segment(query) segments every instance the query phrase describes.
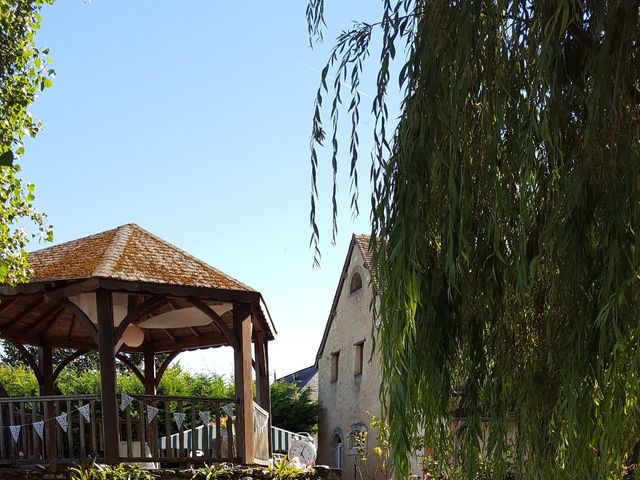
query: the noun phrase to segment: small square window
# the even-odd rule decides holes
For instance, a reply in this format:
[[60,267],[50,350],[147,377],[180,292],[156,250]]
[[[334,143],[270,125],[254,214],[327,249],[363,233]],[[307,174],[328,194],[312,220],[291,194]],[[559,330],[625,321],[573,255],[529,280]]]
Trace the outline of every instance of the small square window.
[[363,370],[364,346],[364,340],[355,344],[355,356],[354,375],[358,375],[362,374]]
[[337,352],[333,352],[331,355],[331,382],[336,382],[338,378],[339,362],[339,357],[340,353],[339,351]]

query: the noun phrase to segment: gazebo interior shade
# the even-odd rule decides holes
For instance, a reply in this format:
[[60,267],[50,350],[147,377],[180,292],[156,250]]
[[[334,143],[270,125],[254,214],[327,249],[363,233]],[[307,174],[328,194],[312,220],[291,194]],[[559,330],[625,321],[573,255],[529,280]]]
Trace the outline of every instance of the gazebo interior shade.
[[[195,307],[185,307],[180,309],[166,312],[150,316],[149,318],[137,324],[140,328],[147,329],[159,328],[160,329],[169,329],[200,326],[205,326],[212,323],[212,319]],[[69,300],[79,308],[88,316],[92,323],[97,325],[97,317],[96,294],[92,292],[88,293],[83,293],[69,297]],[[113,308],[114,326],[119,326],[123,319],[126,317],[128,309],[128,295],[123,293],[113,293]],[[210,305],[211,309],[221,316],[230,311],[233,307],[232,303],[225,302],[218,304]]]

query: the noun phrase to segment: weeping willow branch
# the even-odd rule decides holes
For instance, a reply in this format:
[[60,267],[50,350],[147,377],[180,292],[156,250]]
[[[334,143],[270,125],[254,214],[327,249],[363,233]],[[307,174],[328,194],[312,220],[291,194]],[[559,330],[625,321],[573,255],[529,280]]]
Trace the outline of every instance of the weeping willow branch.
[[[334,188],[334,236],[338,209],[334,187],[340,150],[336,141],[343,101],[350,116],[351,141],[349,149],[353,209],[357,199],[360,97],[357,88],[374,30],[382,35],[376,93],[371,106],[375,120],[371,180],[374,310],[380,321],[376,337],[382,361],[381,399],[390,428],[391,463],[397,478],[406,478],[408,459],[422,437],[435,454],[461,467],[465,478],[474,478],[480,456],[491,458],[495,476],[504,473],[511,461],[522,478],[610,478],[631,455],[640,435],[640,310],[639,299],[640,249],[640,15],[639,1],[570,0],[470,1],[384,0],[380,23],[356,25],[339,37],[324,71],[316,99],[312,140],[312,244],[317,250],[319,231],[316,222],[318,147],[330,136]],[[387,103],[392,62],[400,62],[398,83],[403,101],[399,124],[390,131]],[[309,32],[317,38],[323,23],[323,1],[309,2]],[[336,78],[331,93],[330,132],[323,130],[323,106],[331,74]],[[350,79],[348,98],[341,89]]]

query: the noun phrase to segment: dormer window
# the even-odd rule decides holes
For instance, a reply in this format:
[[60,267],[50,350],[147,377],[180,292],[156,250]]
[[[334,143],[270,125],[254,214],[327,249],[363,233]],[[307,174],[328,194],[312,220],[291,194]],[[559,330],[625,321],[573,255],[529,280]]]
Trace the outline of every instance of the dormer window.
[[356,272],[356,273],[353,274],[351,278],[349,291],[351,295],[352,294],[356,292],[361,289],[362,289],[362,278],[360,274]]

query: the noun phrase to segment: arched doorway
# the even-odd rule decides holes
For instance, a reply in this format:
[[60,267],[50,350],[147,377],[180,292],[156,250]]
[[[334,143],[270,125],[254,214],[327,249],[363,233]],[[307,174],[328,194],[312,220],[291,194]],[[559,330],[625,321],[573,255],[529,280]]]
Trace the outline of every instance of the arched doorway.
[[340,428],[335,428],[331,443],[332,457],[332,461],[334,468],[342,469],[343,467],[342,456],[343,458],[343,437],[342,432]]

